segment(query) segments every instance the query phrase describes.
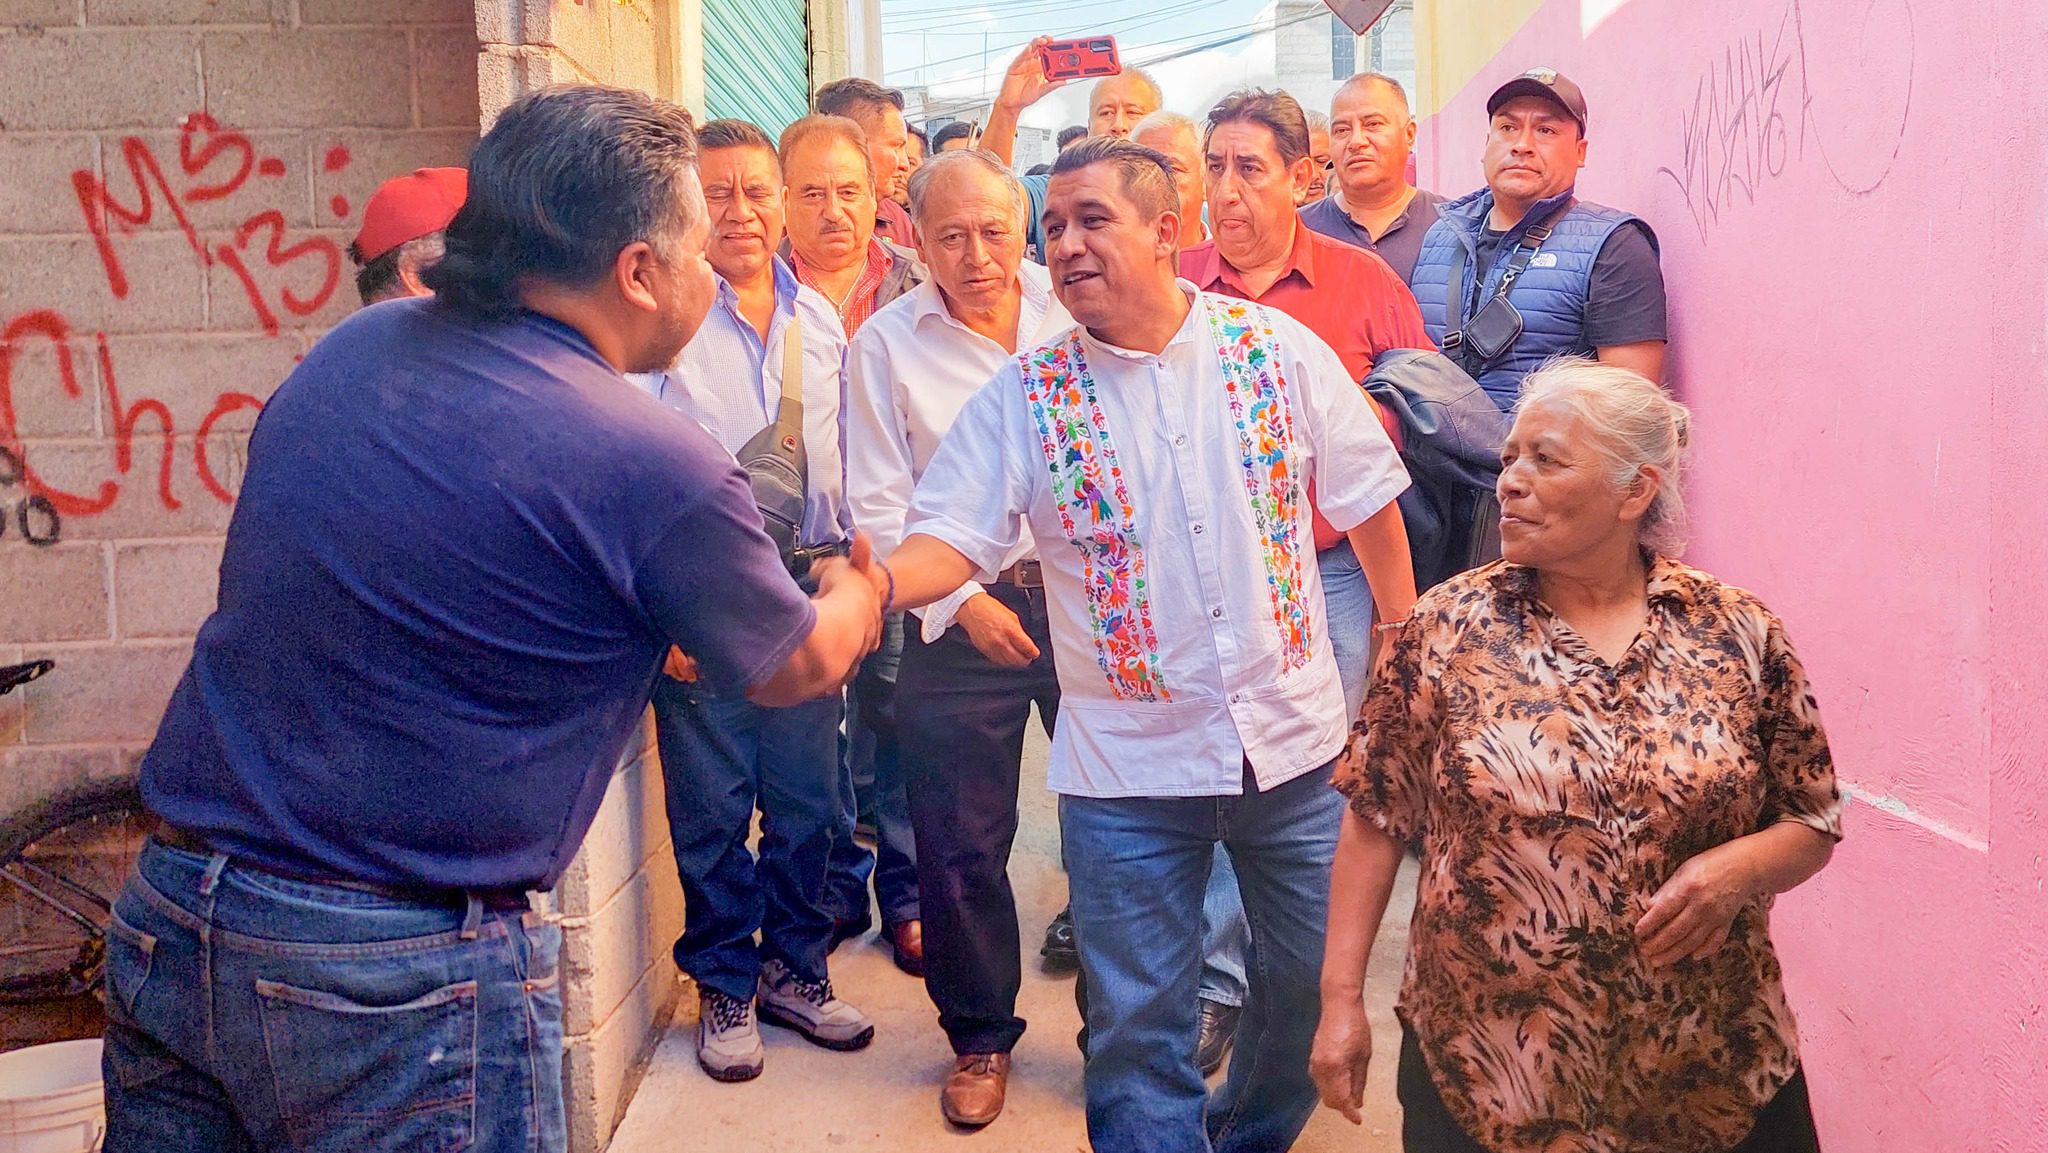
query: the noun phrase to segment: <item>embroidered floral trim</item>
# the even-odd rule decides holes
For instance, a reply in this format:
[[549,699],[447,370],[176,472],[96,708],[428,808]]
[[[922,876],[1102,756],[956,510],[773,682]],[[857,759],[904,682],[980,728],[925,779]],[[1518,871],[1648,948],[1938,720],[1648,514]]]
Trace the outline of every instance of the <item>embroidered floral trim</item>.
[[1065,338],[1020,357],[1024,386],[1038,428],[1062,530],[1082,556],[1084,588],[1098,662],[1118,700],[1163,701],[1171,699],[1161,672],[1143,549],[1135,530],[1135,511],[1081,346],[1078,328]]
[[1242,452],[1242,477],[1262,544],[1273,618],[1280,639],[1283,668],[1291,671],[1305,666],[1310,658],[1311,628],[1303,594],[1303,564],[1300,534],[1303,488],[1292,458],[1293,430],[1277,340],[1264,311],[1241,301],[1205,295],[1206,310]]

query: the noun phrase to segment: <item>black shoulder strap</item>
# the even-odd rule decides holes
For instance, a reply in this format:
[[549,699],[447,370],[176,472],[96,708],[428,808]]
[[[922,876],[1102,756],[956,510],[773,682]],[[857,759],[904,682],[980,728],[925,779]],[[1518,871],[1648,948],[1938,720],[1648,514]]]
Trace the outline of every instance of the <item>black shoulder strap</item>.
[[1495,293],[1498,298],[1507,296],[1514,283],[1527,268],[1544,243],[1549,239],[1558,223],[1576,204],[1575,198],[1568,200],[1544,220],[1526,230],[1511,257]]
[[[1447,300],[1447,331],[1443,344],[1444,351],[1460,355],[1463,327],[1479,310],[1479,292],[1481,285],[1477,275],[1469,292],[1463,287],[1462,280],[1467,257],[1466,245],[1461,241],[1452,251],[1448,289],[1451,299]],[[1518,241],[1492,298],[1504,298],[1552,234],[1556,226],[1577,203],[1575,198],[1570,198],[1545,219],[1527,229]],[[1454,315],[1449,314],[1452,304],[1457,310]]]
[[784,328],[782,379],[776,430],[783,444],[794,442],[794,461],[799,470],[804,468],[806,454],[803,440],[802,367],[802,339],[800,315],[793,310]]

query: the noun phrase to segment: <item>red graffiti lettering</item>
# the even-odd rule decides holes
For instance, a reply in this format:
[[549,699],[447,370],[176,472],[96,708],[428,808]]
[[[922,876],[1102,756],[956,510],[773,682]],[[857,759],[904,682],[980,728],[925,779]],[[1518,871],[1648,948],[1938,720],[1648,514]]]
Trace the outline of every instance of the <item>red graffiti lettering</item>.
[[155,206],[149,189],[152,181],[192,247],[204,263],[207,258],[205,248],[176,194],[172,191],[153,152],[139,138],[129,137],[122,142],[122,151],[135,185],[138,205],[131,210],[114,197],[110,189],[87,169],[73,172],[74,188],[88,227],[95,240],[114,297],[126,299],[130,285],[112,244],[110,225],[127,237],[152,220]]
[[[68,323],[54,310],[37,310],[14,318],[0,333],[0,453],[19,465],[19,480],[30,495],[47,501],[52,512],[66,516],[93,516],[108,510],[120,495],[121,482],[105,479],[95,497],[58,489],[35,472],[17,429],[15,410],[15,368],[26,339],[46,340],[56,354],[59,383],[70,398],[84,399],[70,344],[73,334]],[[178,436],[174,416],[163,399],[144,396],[130,401],[123,397],[106,333],[96,333],[96,350],[113,424],[113,469],[124,476],[133,468],[136,438],[146,416],[157,424],[162,446],[157,476],[157,496],[164,509],[175,511],[184,507],[174,488]],[[262,400],[240,390],[220,393],[193,436],[194,474],[203,488],[222,503],[232,504],[235,498],[208,458],[208,444],[220,419],[243,409],[261,410]]]
[[281,268],[304,256],[317,256],[324,260],[325,269],[320,286],[310,298],[296,297],[289,288],[281,289],[280,298],[286,309],[298,316],[312,315],[331,296],[339,280],[341,255],[332,241],[322,237],[312,238],[286,248],[281,245],[287,228],[282,214],[274,209],[252,217],[236,231],[234,247],[224,244],[217,249],[217,255],[241,281],[265,332],[274,336],[279,330],[278,318],[269,307],[239,254],[256,232],[268,227],[271,235],[263,254],[269,265]]
[[201,484],[222,503],[233,503],[236,496],[218,480],[209,462],[208,447],[214,426],[218,420],[240,409],[260,410],[264,405],[260,399],[246,393],[231,392],[222,394],[214,407],[202,421],[195,436],[195,465]]
[[71,329],[61,316],[52,310],[35,310],[12,319],[0,333],[0,445],[10,450],[19,464],[20,480],[32,495],[46,498],[57,513],[64,515],[95,515],[111,506],[119,492],[118,482],[104,481],[97,497],[85,496],[58,489],[43,480],[32,467],[18,435],[13,397],[14,369],[23,338],[36,335],[50,342],[56,355],[59,379],[66,395],[76,400],[83,396],[70,346]]
[[[258,165],[254,146],[243,133],[227,129],[207,113],[195,112],[181,120],[177,159],[187,184],[174,189],[150,146],[137,136],[124,138],[120,147],[136,190],[132,208],[89,170],[73,172],[73,185],[116,299],[127,299],[131,286],[113,242],[116,234],[125,238],[154,219],[159,196],[204,266],[223,258],[237,277],[266,334],[279,332],[278,312],[244,262],[223,243],[210,251],[187,215],[189,204],[228,198],[243,188]],[[278,293],[284,309],[298,316],[310,315],[330,300],[339,282],[342,253],[330,238],[315,236],[287,246],[284,214],[273,207],[250,215],[234,232],[233,249],[244,250],[255,233],[268,228],[272,233],[264,251],[269,266],[280,267],[302,256],[317,256],[326,266],[318,292],[303,298],[284,288]],[[330,147],[324,160],[328,172],[347,166],[350,156],[344,145]],[[274,156],[261,160],[261,171],[268,176],[283,176],[286,166]]]
[[[332,299],[341,282],[342,250],[331,238],[317,235],[294,239],[281,208],[259,206],[225,237],[202,238],[188,211],[193,204],[227,200],[247,188],[253,174],[276,180],[288,174],[284,159],[259,155],[248,137],[200,111],[180,120],[175,182],[148,143],[134,135],[120,141],[121,165],[110,162],[105,180],[88,169],[72,173],[73,189],[115,300],[127,300],[133,286],[116,242],[155,222],[174,224],[205,268],[217,262],[233,273],[266,334],[281,332],[281,315],[311,317]],[[138,434],[161,441],[155,498],[168,511],[184,507],[176,489],[180,436],[170,404],[155,396],[124,397],[107,335],[95,333],[96,354],[111,419],[111,477],[99,480],[96,492],[59,489],[34,470],[18,424],[16,398],[27,384],[17,371],[33,342],[46,342],[55,357],[55,384],[70,400],[91,401],[80,381],[70,324],[54,309],[35,309],[11,318],[0,331],[0,458],[7,484],[24,488],[23,505],[50,522],[42,544],[54,541],[59,516],[93,516],[113,506],[133,465]],[[237,469],[217,467],[210,450],[224,420],[239,412],[261,410],[264,401],[245,391],[221,391],[191,434],[193,475],[206,492],[226,505],[234,502]],[[334,144],[320,158],[324,172],[342,171],[353,160],[346,145]],[[337,218],[349,215],[349,198],[336,193],[327,203]]]
[[105,333],[96,336],[99,361],[107,389],[109,410],[114,418],[115,460],[117,470],[125,475],[131,469],[135,429],[144,415],[154,415],[161,427],[163,443],[159,472],[159,496],[166,509],[177,510],[182,506],[172,491],[172,475],[175,453],[175,435],[173,419],[168,407],[160,400],[149,398],[139,399],[131,406],[124,409]]
[[[254,148],[245,135],[237,132],[223,132],[213,117],[204,113],[194,113],[186,118],[181,127],[179,147],[181,165],[187,177],[199,177],[217,156],[231,151],[239,157],[239,165],[227,179],[211,185],[195,185],[186,191],[185,198],[189,201],[203,201],[223,198],[239,190],[246,181],[255,162]],[[202,131],[211,136],[195,154],[193,147],[195,139]]]

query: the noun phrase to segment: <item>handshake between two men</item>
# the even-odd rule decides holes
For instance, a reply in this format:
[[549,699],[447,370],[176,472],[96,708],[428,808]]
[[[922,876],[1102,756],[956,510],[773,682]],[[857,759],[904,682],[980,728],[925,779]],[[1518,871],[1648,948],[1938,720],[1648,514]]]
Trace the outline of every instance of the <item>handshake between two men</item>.
[[[748,692],[748,698],[758,704],[774,707],[788,706],[833,692],[850,682],[863,659],[879,647],[885,613],[889,610],[893,582],[887,566],[874,556],[871,542],[865,534],[856,532],[847,557],[828,556],[814,560],[809,573],[818,588],[811,598],[816,615],[810,632],[771,677]],[[662,668],[666,675],[680,681],[695,681],[700,674],[694,657],[672,646]]]
[[[747,699],[764,706],[783,707],[831,693],[850,682],[864,658],[879,647],[885,614],[930,604],[973,578],[972,564],[958,551],[930,537],[913,536],[886,562],[875,556],[869,537],[856,531],[847,557],[824,557],[813,562],[810,573],[818,588],[811,598],[817,616],[811,630],[772,676],[749,691]],[[1010,612],[984,594],[964,605],[958,618],[978,648],[1004,667],[1020,667],[1037,658],[1038,651]],[[670,648],[663,673],[680,681],[694,681],[699,676],[695,660],[679,648]],[[895,569],[904,569],[910,582],[899,587]],[[983,613],[979,600],[1010,619]]]

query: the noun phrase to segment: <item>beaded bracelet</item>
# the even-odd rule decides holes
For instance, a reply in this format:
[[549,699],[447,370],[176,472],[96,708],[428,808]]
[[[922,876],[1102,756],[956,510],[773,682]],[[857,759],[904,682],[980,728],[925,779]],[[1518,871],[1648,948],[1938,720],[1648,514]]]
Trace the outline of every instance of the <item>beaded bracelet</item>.
[[887,590],[881,610],[883,616],[887,617],[893,608],[896,594],[896,582],[891,567],[878,558],[872,562],[883,571],[887,580]]
[[1375,635],[1398,630],[1407,624],[1410,618],[1405,617],[1395,620],[1382,622],[1374,624],[1371,631]]

